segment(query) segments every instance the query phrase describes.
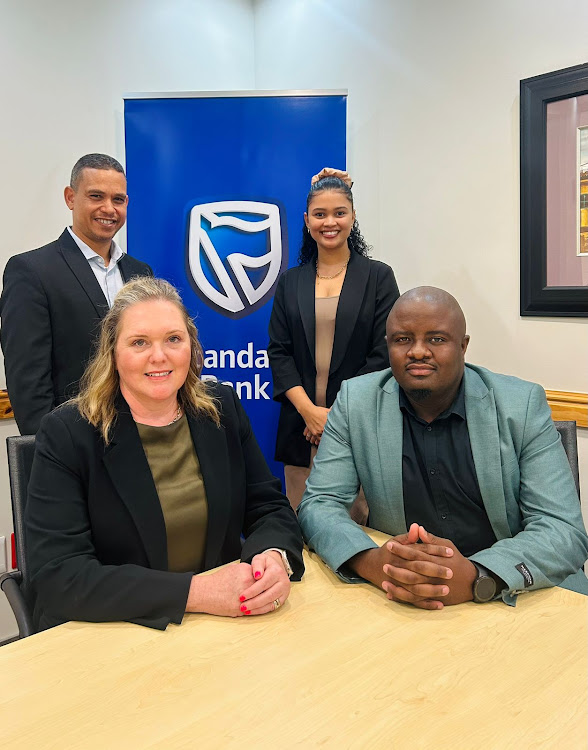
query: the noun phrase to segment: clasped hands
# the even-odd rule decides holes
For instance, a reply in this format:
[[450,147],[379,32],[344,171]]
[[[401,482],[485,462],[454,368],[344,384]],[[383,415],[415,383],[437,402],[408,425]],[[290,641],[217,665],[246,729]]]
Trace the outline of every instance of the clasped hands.
[[302,415],[305,422],[305,427],[303,434],[307,441],[314,445],[318,446],[322,436],[330,409],[312,404],[312,406],[304,410]]
[[274,601],[278,600],[282,606],[290,594],[290,582],[280,554],[274,550],[253,556],[251,563],[231,563],[210,574],[193,576],[186,606],[186,612],[196,612],[235,617],[245,615],[256,615],[268,613],[275,609]]
[[476,576],[476,569],[472,562],[462,555],[451,541],[433,536],[422,527],[414,523],[406,534],[391,538],[380,548],[367,550],[351,558],[349,564],[358,574],[384,590],[390,600],[412,604],[422,609],[437,610],[446,605],[458,604],[473,599],[472,587]]

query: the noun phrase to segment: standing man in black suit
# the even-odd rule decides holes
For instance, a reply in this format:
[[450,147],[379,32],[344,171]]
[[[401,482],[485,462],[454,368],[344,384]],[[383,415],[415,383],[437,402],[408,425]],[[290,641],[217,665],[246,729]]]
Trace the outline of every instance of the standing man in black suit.
[[122,285],[133,276],[153,275],[151,267],[125,254],[113,239],[116,233],[125,223],[128,200],[125,173],[120,163],[112,157],[101,154],[89,154],[80,158],[73,168],[69,186],[64,189],[65,202],[72,213],[72,226],[66,228],[58,239],[38,249],[13,256],[6,265],[0,302],[1,342],[4,355],[7,388],[20,434],[35,434],[44,415],[77,393],[79,380],[88,362],[100,323]]

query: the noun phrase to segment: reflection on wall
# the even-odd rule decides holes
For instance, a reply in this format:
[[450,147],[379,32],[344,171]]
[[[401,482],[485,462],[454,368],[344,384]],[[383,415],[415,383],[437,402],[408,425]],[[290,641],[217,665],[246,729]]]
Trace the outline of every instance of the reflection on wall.
[[579,128],[580,143],[579,154],[579,206],[580,214],[579,253],[588,255],[588,127]]
[[[578,96],[547,103],[546,111],[546,285],[550,287],[588,287],[588,248],[586,244],[587,237],[584,233],[584,253],[581,254],[580,231],[579,220],[580,202],[580,171],[588,171],[588,93]],[[538,220],[543,220],[539,214]]]

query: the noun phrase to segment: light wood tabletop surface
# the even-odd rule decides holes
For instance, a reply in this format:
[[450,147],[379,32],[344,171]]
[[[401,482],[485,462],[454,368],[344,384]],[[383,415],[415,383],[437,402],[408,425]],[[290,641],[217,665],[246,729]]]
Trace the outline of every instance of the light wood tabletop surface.
[[305,553],[307,572],[302,582],[293,585],[289,601],[274,614],[233,619],[187,614],[182,625],[161,632],[125,623],[96,624],[70,623],[0,648],[1,693],[0,748],[127,749],[153,748],[410,748],[473,750],[585,749],[588,745],[587,713],[588,683],[588,598],[557,588],[523,595],[514,609],[498,601],[479,606],[471,602],[432,613],[390,602],[371,585],[344,585],[312,554]]

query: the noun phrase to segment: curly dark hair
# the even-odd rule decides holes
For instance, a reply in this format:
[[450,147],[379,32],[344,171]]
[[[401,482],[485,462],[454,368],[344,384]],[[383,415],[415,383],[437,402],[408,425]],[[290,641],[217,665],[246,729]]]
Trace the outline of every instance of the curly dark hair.
[[[354,205],[352,192],[349,186],[339,178],[335,177],[326,177],[313,184],[307,196],[306,205],[307,213],[311,201],[316,193],[329,190],[333,190],[343,193],[350,202],[352,206]],[[303,224],[302,241],[297,262],[300,266],[304,265],[312,260],[317,256],[318,250],[316,242],[312,237],[305,224]],[[348,240],[348,245],[351,251],[363,256],[368,256],[371,249],[361,234],[357,220],[355,220],[352,227]]]

